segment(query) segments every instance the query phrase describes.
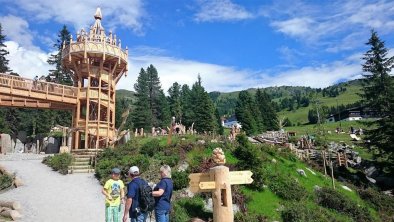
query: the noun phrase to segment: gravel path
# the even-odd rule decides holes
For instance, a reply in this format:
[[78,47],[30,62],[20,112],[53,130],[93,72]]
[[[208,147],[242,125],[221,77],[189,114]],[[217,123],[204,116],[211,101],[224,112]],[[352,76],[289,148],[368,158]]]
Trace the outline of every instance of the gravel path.
[[4,166],[9,172],[15,172],[17,176],[22,179],[24,186],[0,194],[0,200],[16,200],[20,202],[22,206],[22,213],[24,217],[22,221],[27,222],[97,222],[104,221],[104,197],[101,193],[101,186],[95,178],[93,174],[80,174],[62,175],[53,171],[48,167],[41,163],[42,156],[36,156],[32,155],[28,158],[22,154],[14,156],[6,155],[9,157],[0,157],[0,165]]

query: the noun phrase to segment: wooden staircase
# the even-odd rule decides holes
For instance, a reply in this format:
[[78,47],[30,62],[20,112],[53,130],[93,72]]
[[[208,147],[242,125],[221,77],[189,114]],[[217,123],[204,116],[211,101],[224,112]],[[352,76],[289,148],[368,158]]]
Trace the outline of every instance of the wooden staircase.
[[82,149],[80,150],[73,150],[72,153],[73,157],[73,161],[71,165],[69,167],[68,172],[69,174],[76,173],[95,173],[95,166],[97,154],[103,150],[97,149]]

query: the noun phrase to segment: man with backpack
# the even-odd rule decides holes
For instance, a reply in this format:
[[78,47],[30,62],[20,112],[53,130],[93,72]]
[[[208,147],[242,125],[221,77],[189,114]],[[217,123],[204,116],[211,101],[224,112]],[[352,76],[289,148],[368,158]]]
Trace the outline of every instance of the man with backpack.
[[155,198],[155,214],[156,222],[169,222],[170,213],[171,207],[171,200],[173,188],[173,182],[171,178],[171,170],[170,166],[166,165],[163,165],[160,169],[160,173],[161,179],[159,183],[157,184],[152,193]]
[[128,174],[132,181],[127,185],[127,198],[124,211],[123,222],[126,222],[129,217],[131,218],[131,222],[145,222],[149,212],[153,210],[154,206],[154,200],[152,194],[152,190],[146,181],[140,178],[140,174],[138,166],[132,166],[129,170]]

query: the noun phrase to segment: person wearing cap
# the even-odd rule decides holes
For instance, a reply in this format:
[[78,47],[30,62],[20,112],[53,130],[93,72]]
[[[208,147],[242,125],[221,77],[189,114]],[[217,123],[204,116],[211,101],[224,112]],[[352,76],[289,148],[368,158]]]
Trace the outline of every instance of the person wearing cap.
[[127,184],[127,197],[125,205],[124,215],[123,218],[123,222],[126,222],[129,217],[131,222],[145,222],[147,217],[148,217],[148,213],[146,212],[142,212],[139,207],[139,202],[140,194],[139,189],[141,185],[147,184],[148,183],[144,180],[140,178],[140,172],[138,167],[136,166],[132,166],[129,170],[128,174],[131,179],[131,182]]
[[152,193],[153,197],[155,197],[155,214],[156,222],[169,222],[169,218],[171,207],[171,200],[173,188],[173,182],[171,178],[171,170],[170,166],[166,165],[163,165],[160,169],[160,174],[161,178],[160,182],[156,185],[153,192]]
[[119,222],[121,221],[120,208],[121,202],[123,202],[124,196],[124,184],[122,180],[120,180],[120,175],[121,171],[117,168],[113,168],[111,171],[111,179],[107,180],[103,188],[102,192],[105,196],[106,197],[105,201],[105,205],[106,209],[105,212],[106,222]]

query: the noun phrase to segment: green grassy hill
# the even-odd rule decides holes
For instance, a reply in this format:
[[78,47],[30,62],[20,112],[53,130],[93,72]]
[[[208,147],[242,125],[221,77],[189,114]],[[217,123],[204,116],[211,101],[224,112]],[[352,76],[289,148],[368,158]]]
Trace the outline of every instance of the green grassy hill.
[[[316,169],[299,160],[285,149],[263,145],[252,145],[244,139],[234,143],[224,142],[209,142],[212,138],[204,136],[192,135],[187,135],[180,137],[176,136],[172,137],[172,144],[167,145],[167,137],[145,138],[136,138],[126,144],[113,149],[109,149],[99,156],[96,168],[97,177],[102,182],[109,176],[110,168],[119,167],[125,174],[131,165],[137,164],[143,172],[142,177],[154,182],[159,180],[157,171],[162,164],[169,164],[173,170],[172,177],[176,191],[173,195],[171,221],[178,222],[188,221],[191,217],[199,217],[205,220],[211,219],[213,214],[204,210],[204,202],[210,195],[197,195],[193,197],[185,197],[185,189],[188,185],[188,173],[206,172],[209,168],[214,166],[211,159],[212,150],[217,147],[221,147],[225,152],[227,161],[226,165],[232,170],[252,170],[254,182],[250,185],[232,186],[233,199],[241,208],[246,205],[247,213],[240,213],[236,215],[235,222],[254,221],[362,221],[384,221],[380,218],[382,209],[375,206],[369,198],[362,199],[358,191],[354,186],[335,181],[336,190],[331,189],[332,183],[331,179],[325,176]],[[188,167],[186,172],[178,172],[178,167],[185,166],[185,162]],[[382,196],[376,196],[386,204],[392,200]],[[301,168],[307,176],[301,175],[296,171]],[[344,189],[345,184],[351,191]],[[205,140],[205,144],[197,141]],[[394,209],[389,207],[390,212]]]
[[[326,97],[328,96],[323,97],[321,93],[317,94],[316,98],[319,102],[321,107],[324,106],[331,107],[335,107],[338,105],[345,105],[352,104],[360,100],[360,95],[362,87],[359,81],[351,81],[353,82],[343,83],[344,87],[346,87],[346,91],[341,93],[335,97]],[[278,117],[281,118],[287,117],[293,124],[304,124],[308,123],[308,112],[312,107],[312,103],[307,107],[302,107],[293,111],[289,111],[285,110],[278,112]]]

